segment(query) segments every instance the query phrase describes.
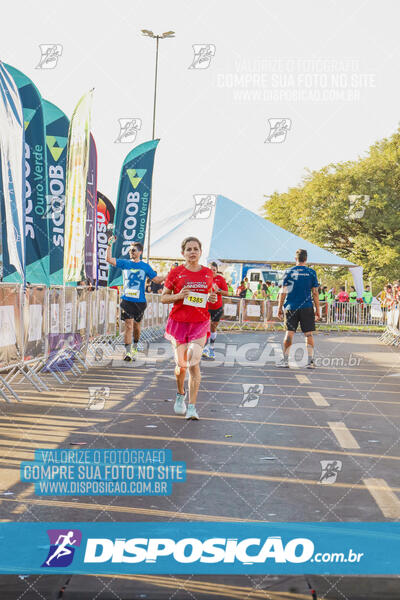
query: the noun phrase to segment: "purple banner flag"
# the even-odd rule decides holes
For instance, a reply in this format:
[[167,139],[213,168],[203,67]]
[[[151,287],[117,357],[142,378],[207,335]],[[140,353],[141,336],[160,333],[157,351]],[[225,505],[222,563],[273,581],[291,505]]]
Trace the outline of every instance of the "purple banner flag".
[[96,240],[97,224],[97,155],[96,146],[92,135],[90,135],[90,141],[89,160],[86,190],[86,205],[85,248],[85,273],[87,278],[93,283],[97,278],[97,238]]

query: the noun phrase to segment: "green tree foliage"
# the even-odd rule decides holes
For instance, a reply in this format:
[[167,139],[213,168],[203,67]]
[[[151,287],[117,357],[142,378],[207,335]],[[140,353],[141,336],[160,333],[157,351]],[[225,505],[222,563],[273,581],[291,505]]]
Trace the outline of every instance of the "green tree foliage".
[[363,266],[366,278],[373,277],[375,281],[391,280],[400,278],[400,127],[390,138],[386,138],[373,145],[365,156],[356,161],[350,161],[326,166],[318,171],[307,171],[301,185],[281,194],[275,192],[263,206],[264,216],[274,223],[304,238],[357,264]]

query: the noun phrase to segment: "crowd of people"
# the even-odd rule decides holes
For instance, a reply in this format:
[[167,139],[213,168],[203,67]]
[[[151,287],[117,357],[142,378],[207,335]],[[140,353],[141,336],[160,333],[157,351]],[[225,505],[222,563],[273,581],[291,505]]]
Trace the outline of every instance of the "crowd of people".
[[362,297],[359,297],[354,286],[350,286],[350,290],[348,293],[345,286],[340,286],[337,293],[334,287],[328,289],[327,285],[319,288],[319,298],[320,302],[326,302],[330,304],[334,302],[354,304],[361,303],[366,305],[370,305],[373,299],[373,295],[370,289],[370,285],[365,287]]
[[392,283],[387,283],[382,291],[377,297],[380,301],[382,306],[389,310],[400,306],[400,281],[398,280]]
[[[335,287],[319,286],[318,291],[319,301],[331,304],[335,302],[340,303],[371,305],[374,297],[369,285],[365,286],[363,294],[359,298],[354,286],[350,286],[349,292],[346,290],[346,286],[342,285],[336,291]],[[233,287],[228,282],[228,286],[231,295],[242,298],[278,301],[280,292],[282,286],[275,282],[267,281],[264,283],[258,283],[256,291],[252,291],[249,284],[248,278],[244,278],[233,295]],[[395,282],[386,284],[383,289],[376,297],[383,307],[390,309],[396,306],[400,305],[400,280]]]
[[[230,281],[226,279],[227,295],[239,298],[275,301],[279,301],[279,296],[282,286],[274,281],[258,282],[256,291],[251,290],[249,279],[246,277],[241,280],[239,285],[234,289]],[[318,291],[319,301],[329,303],[327,304],[340,303],[371,305],[374,297],[369,285],[365,286],[363,294],[359,298],[354,286],[351,285],[348,292],[345,285],[337,287],[319,286]],[[381,292],[377,294],[376,299],[380,301],[381,307],[389,309],[400,304],[400,280],[395,282],[386,284]],[[148,293],[162,294],[163,289],[163,285],[147,279],[145,290]],[[217,264],[213,262],[215,270],[217,268]],[[174,263],[175,268],[180,263]]]
[[[259,282],[255,291],[252,291],[247,276],[240,283],[235,292],[235,296],[241,298],[253,299],[268,300],[274,301],[278,300],[280,289],[279,285],[273,281],[266,281],[265,283]],[[233,293],[233,288],[231,286],[232,291]]]

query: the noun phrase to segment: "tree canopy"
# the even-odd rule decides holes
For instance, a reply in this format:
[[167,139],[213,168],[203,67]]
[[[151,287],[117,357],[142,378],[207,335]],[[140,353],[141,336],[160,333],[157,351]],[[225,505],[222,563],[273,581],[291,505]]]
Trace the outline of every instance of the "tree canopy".
[[285,193],[276,192],[263,204],[263,215],[274,223],[320,246],[364,267],[365,276],[383,281],[400,279],[400,127],[390,138],[386,138],[371,146],[366,156],[357,160],[328,165],[317,171],[307,171],[300,186],[291,188]]

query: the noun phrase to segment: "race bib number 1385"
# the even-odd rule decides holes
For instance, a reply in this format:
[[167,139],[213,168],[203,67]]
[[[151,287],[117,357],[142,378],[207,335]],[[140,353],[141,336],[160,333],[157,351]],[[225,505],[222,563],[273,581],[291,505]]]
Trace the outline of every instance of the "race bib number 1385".
[[208,295],[209,294],[205,294],[197,292],[193,292],[188,296],[184,299],[183,304],[191,306],[193,306],[201,308],[205,308],[207,303]]

